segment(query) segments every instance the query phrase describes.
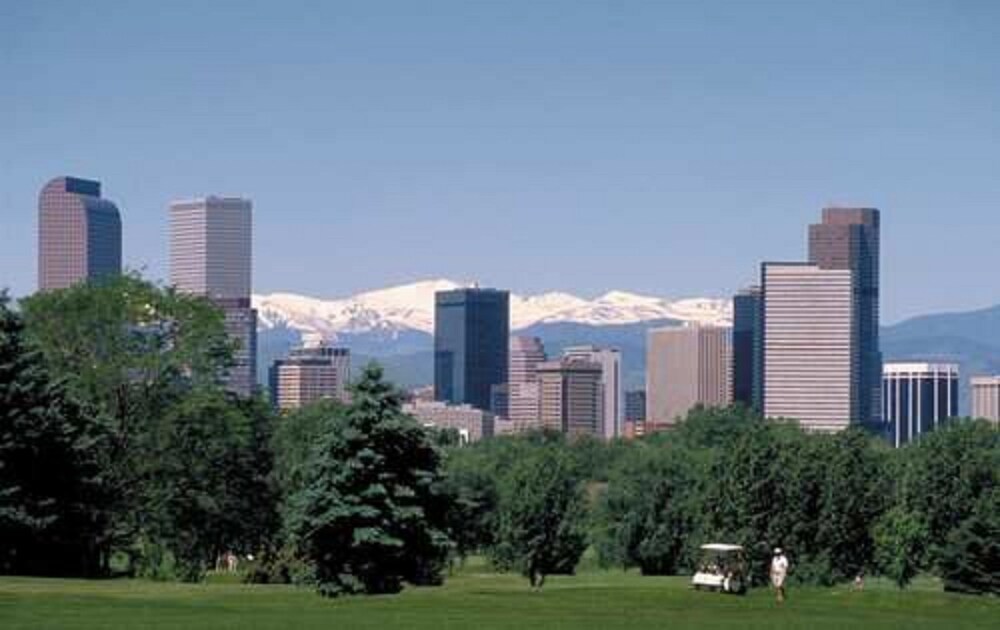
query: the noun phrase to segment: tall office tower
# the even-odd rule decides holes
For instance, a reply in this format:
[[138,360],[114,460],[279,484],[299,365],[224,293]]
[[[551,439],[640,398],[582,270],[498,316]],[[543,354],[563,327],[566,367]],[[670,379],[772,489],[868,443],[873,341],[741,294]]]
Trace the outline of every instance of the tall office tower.
[[537,366],[547,359],[545,349],[541,340],[536,337],[515,337],[510,338],[509,351],[509,383],[507,387],[508,399],[508,418],[514,430],[519,432],[539,427],[540,397],[537,375]]
[[494,289],[469,288],[436,292],[434,348],[435,400],[458,404],[466,403],[484,411],[491,409],[491,391],[494,386],[506,384],[508,380],[508,354],[510,313],[508,292]]
[[600,432],[604,438],[609,440],[624,435],[624,392],[621,381],[621,352],[615,348],[599,348],[595,346],[573,346],[564,349],[564,357],[599,364],[602,368],[601,425]]
[[822,223],[809,226],[809,262],[827,270],[850,270],[853,275],[853,334],[855,338],[852,351],[857,368],[858,388],[856,392],[854,421],[876,430],[881,426],[882,361],[879,344],[880,309],[879,304],[880,248],[880,212],[872,208],[837,208],[823,208]]
[[886,434],[891,443],[898,448],[916,439],[921,435],[936,429],[947,421],[958,416],[958,365],[951,363],[926,363],[895,362],[883,364],[883,419],[886,426]]
[[226,377],[227,388],[238,395],[251,396],[256,384],[257,312],[251,308],[252,216],[251,202],[247,199],[209,196],[205,198],[175,202],[170,205],[170,281],[178,290],[208,298],[224,311],[227,334],[238,343],[233,363]]
[[764,307],[764,416],[796,419],[804,429],[818,431],[836,431],[844,429],[856,418],[857,356],[853,351],[853,295],[851,271],[826,269],[807,263],[770,263],[762,264],[762,287]]
[[989,420],[996,425],[1000,426],[1000,375],[996,376],[987,376],[975,377],[971,378],[972,398],[972,417]]
[[733,299],[733,336],[732,349],[733,371],[733,400],[759,411],[763,408],[763,322],[762,313],[763,307],[760,287],[754,286],[738,293]]
[[288,358],[276,360],[271,367],[269,377],[272,404],[279,409],[285,411],[298,409],[321,400],[337,400],[345,403],[349,402],[347,388],[350,381],[350,354],[348,349],[323,346],[296,349],[292,351]]
[[645,390],[630,390],[625,393],[625,418],[626,422],[635,423],[641,423],[645,421],[646,415],[646,395]]
[[685,417],[689,410],[696,406],[728,406],[732,400],[731,365],[731,328],[719,326],[689,326],[654,329],[647,333],[646,408],[646,422],[649,428],[668,427]]
[[542,427],[562,432],[568,435],[601,435],[601,400],[603,387],[602,378],[603,369],[600,364],[577,359],[564,358],[560,360],[543,362],[537,366],[538,383],[540,395],[540,423]]
[[59,177],[48,182],[39,194],[38,271],[39,289],[43,291],[66,288],[82,281],[94,280],[102,276],[120,274],[122,264],[122,227],[118,208],[111,201],[101,198],[101,186],[100,182],[71,177]]

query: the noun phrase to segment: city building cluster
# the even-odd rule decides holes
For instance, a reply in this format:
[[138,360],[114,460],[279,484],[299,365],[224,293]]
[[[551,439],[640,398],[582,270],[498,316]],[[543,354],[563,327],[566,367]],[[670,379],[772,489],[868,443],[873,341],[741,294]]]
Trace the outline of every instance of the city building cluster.
[[[645,390],[624,392],[620,349],[587,345],[565,347],[550,357],[541,338],[511,335],[509,292],[476,287],[437,292],[435,299],[433,397],[414,396],[405,409],[424,425],[454,429],[464,441],[540,428],[613,440],[671,428],[693,408],[742,404],[768,417],[794,419],[805,431],[836,432],[858,424],[900,446],[958,416],[958,365],[932,362],[883,362],[879,344],[880,212],[873,208],[824,208],[820,223],[809,226],[807,261],[761,263],[759,282],[734,296],[732,326],[692,325],[651,329],[647,336]],[[257,388],[257,313],[252,307],[252,203],[247,198],[210,196],[170,203],[170,283],[176,290],[210,299],[224,313],[226,330],[237,348],[224,382],[235,395],[250,396]],[[39,196],[38,273],[40,291],[57,289],[122,271],[122,220],[116,204],[102,197],[100,182],[62,176],[45,184]],[[269,366],[269,391],[272,404],[287,412],[324,399],[349,402],[350,351],[316,339]],[[972,415],[1000,423],[1000,375],[972,378]]]

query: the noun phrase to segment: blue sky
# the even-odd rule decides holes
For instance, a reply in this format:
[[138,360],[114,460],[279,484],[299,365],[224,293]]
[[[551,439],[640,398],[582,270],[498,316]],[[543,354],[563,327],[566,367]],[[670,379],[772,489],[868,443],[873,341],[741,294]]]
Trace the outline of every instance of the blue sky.
[[592,296],[613,288],[667,296],[724,295],[754,280],[759,260],[803,258],[807,226],[829,202],[873,205],[883,209],[883,311],[886,321],[926,312],[1000,304],[1000,3],[985,1],[813,2],[466,2],[0,2],[0,283],[23,295],[35,286],[35,225],[38,188],[60,173],[97,178],[123,211],[126,263],[161,279],[167,271],[166,208],[169,200],[214,193],[248,195],[255,203],[255,288],[333,296],[429,277],[467,279],[524,292],[560,289]]

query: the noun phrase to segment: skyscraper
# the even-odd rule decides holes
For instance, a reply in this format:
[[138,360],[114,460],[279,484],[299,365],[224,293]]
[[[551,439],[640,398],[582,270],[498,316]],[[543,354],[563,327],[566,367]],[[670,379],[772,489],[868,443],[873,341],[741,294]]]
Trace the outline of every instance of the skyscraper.
[[1000,427],[1000,375],[996,376],[980,376],[971,378],[972,398],[972,418],[986,419]]
[[601,427],[602,367],[598,364],[578,359],[564,358],[560,360],[541,363],[537,367],[540,397],[540,423],[542,427],[571,435],[584,435],[601,436]]
[[568,347],[564,349],[564,356],[569,359],[577,359],[598,364],[602,369],[601,422],[600,432],[605,439],[612,439],[623,436],[624,426],[624,392],[621,380],[621,352],[615,348],[600,348],[593,345]]
[[855,395],[853,420],[876,430],[880,427],[882,380],[881,356],[879,344],[880,309],[879,304],[880,248],[880,213],[876,208],[823,208],[822,223],[809,226],[809,261],[824,270],[851,270],[853,285],[853,333],[855,341],[852,346],[853,360],[857,367],[857,389]]
[[93,280],[103,276],[120,274],[122,264],[122,226],[118,208],[111,201],[101,198],[101,186],[100,182],[72,177],[59,177],[48,182],[39,194],[38,271],[39,289],[43,291],[70,287],[79,282]]
[[835,431],[844,429],[856,418],[857,356],[853,351],[853,303],[852,272],[845,269],[823,269],[814,264],[769,262],[762,265],[762,281],[764,336],[764,416],[796,419],[806,430]]
[[958,365],[951,363],[938,364],[932,363],[895,362],[883,364],[883,418],[886,425],[886,435],[892,444],[898,448],[916,439],[921,435],[936,429],[947,421],[958,416]]
[[437,292],[435,302],[435,344],[434,367],[436,400],[453,403],[466,403],[482,410],[490,410],[492,388],[508,382],[508,354],[510,313],[508,292],[494,289],[469,288]]
[[697,405],[710,406],[728,406],[732,401],[731,378],[731,328],[719,326],[687,326],[654,329],[647,332],[646,409],[646,425],[653,428],[673,425],[685,417],[689,410]]
[[762,311],[763,307],[760,287],[754,286],[738,293],[733,300],[733,400],[759,411],[763,408],[763,323]]
[[511,337],[509,346],[508,395],[508,417],[515,431],[523,431],[538,427],[540,410],[540,395],[537,374],[537,366],[547,360],[543,342],[537,337],[516,337]]
[[284,411],[298,409],[323,399],[348,402],[347,386],[350,381],[350,354],[348,349],[323,346],[296,349],[292,351],[288,358],[276,360],[270,369],[270,378],[271,402],[275,407]]
[[252,250],[252,207],[249,199],[210,196],[205,198],[175,202],[170,205],[170,281],[178,290],[208,298],[224,311],[226,331],[237,344],[233,364],[226,377],[228,390],[246,397],[254,391],[256,382],[257,314],[251,306]]

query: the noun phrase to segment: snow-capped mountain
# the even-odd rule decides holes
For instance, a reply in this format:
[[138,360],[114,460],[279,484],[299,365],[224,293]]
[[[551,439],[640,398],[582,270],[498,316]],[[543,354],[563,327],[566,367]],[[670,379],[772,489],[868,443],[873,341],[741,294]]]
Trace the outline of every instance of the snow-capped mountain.
[[[472,285],[438,278],[364,293],[342,299],[324,300],[295,294],[281,293],[253,296],[253,303],[259,314],[259,324],[262,331],[284,326],[305,336],[317,337],[333,341],[344,334],[378,333],[391,337],[401,332],[413,331],[433,333],[434,292]],[[552,292],[531,296],[511,295],[511,328],[517,330],[538,324],[557,323],[573,323],[599,326],[629,324],[666,319],[684,322],[711,323],[729,323],[731,319],[731,304],[729,300],[702,298],[671,300],[616,291],[612,291],[590,301],[564,292]]]

